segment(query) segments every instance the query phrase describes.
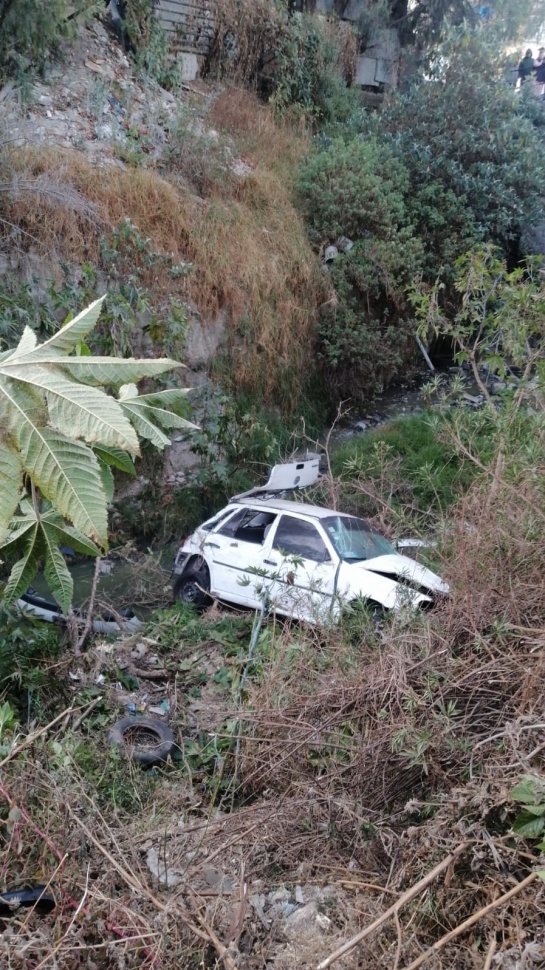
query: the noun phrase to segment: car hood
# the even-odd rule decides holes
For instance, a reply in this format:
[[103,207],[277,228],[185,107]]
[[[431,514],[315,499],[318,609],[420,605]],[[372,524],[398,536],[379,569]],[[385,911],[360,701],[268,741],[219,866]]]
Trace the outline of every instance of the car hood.
[[397,554],[390,554],[381,556],[368,560],[352,564],[351,569],[362,570],[405,581],[434,593],[447,594],[450,587],[435,573],[408,557]]

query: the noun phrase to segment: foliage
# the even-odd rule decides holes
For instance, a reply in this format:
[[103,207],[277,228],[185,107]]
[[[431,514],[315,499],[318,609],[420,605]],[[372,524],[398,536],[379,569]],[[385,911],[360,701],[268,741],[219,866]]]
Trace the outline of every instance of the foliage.
[[171,53],[167,34],[159,22],[155,10],[154,0],[126,0],[126,9],[123,28],[127,38],[134,51],[137,68],[143,77],[151,77],[167,90],[176,90],[179,86],[181,79],[180,67]]
[[[28,720],[32,717],[41,717],[42,711],[52,703],[57,703],[65,687],[59,680],[57,663],[61,648],[57,629],[10,610],[1,602],[0,607],[0,696],[8,698],[10,703],[19,711],[22,719]],[[53,667],[53,674],[47,671]]]
[[[437,413],[430,411],[394,419],[383,426],[348,439],[337,447],[332,456],[332,471],[340,479],[342,501],[355,513],[385,519],[398,530],[397,517],[410,521],[412,528],[417,527],[422,516],[430,520],[448,511],[460,498],[474,480],[478,469],[458,452]],[[467,434],[478,449],[478,453],[485,461],[490,449],[489,426],[479,427],[479,418],[468,414]],[[385,502],[389,508],[385,517]]]
[[69,0],[0,0],[0,76],[21,76],[31,70],[43,73],[51,58],[55,56],[68,32],[67,18],[69,11]]
[[513,824],[513,832],[520,837],[540,840],[535,847],[540,851],[545,851],[545,840],[543,836],[545,832],[545,779],[538,776],[525,776],[521,780],[511,792],[511,798],[520,804],[520,810]]
[[345,24],[326,23],[321,17],[289,12],[286,5],[270,3],[265,0],[218,0],[213,35],[211,39],[205,72],[215,77],[228,77],[238,83],[255,87],[263,97],[270,98],[279,113],[289,112],[318,126],[347,119],[355,109],[358,100],[356,92],[352,95],[347,86],[354,78],[357,49],[355,33]]
[[286,27],[287,18],[285,13],[280,7],[265,0],[219,0],[216,6],[214,21],[214,30],[210,39],[208,55],[203,73],[219,79],[228,78],[245,86],[257,86],[260,80],[268,52],[275,51]]
[[419,241],[415,237],[408,209],[409,182],[406,170],[387,145],[377,137],[335,139],[328,147],[313,153],[302,165],[298,188],[301,205],[315,246],[324,253],[327,246],[337,243],[340,250],[331,267],[331,280],[335,293],[322,310],[320,325],[323,353],[327,362],[329,379],[339,395],[356,399],[369,396],[389,382],[402,367],[408,354],[411,329],[404,320],[407,314],[406,288],[420,267],[422,255]]
[[[543,278],[541,257],[529,258],[524,264],[509,272],[497,249],[489,246],[483,250],[468,253],[458,259],[455,265],[456,275],[455,288],[460,297],[461,307],[454,316],[445,316],[440,307],[441,283],[430,290],[423,289],[415,290],[412,299],[421,323],[421,332],[427,336],[431,330],[452,340],[459,363],[469,363],[475,379],[494,414],[504,424],[519,411],[521,403],[542,386],[544,374],[543,363],[545,352],[545,282]],[[512,391],[501,401],[502,409],[496,408],[482,376],[482,367],[505,383],[506,392]]]
[[[357,91],[350,92],[339,66],[341,33],[335,33],[320,17],[295,15],[291,18],[276,49],[274,63],[272,103],[280,114],[289,110],[306,117],[320,128],[333,124],[338,125],[348,120],[358,107],[359,95]],[[349,76],[355,74],[355,57],[356,51],[354,38],[354,66],[350,62],[344,67]]]
[[380,115],[380,130],[408,172],[411,191],[406,205],[425,250],[424,273],[432,281],[442,271],[448,274],[457,256],[478,243],[491,242],[500,246],[505,254],[516,253],[519,237],[526,224],[539,219],[545,193],[545,175],[541,164],[542,144],[531,123],[519,114],[515,94],[504,82],[496,51],[486,47],[478,34],[460,31],[451,33],[435,52],[429,78],[417,80],[406,94],[395,96]]
[[[0,508],[1,548],[21,554],[12,570],[4,593],[6,604],[16,600],[27,588],[44,556],[46,581],[66,613],[71,601],[73,580],[58,547],[64,542],[83,554],[97,555],[108,547],[107,504],[113,497],[112,467],[125,471],[133,471],[133,457],[139,454],[139,436],[162,448],[171,441],[162,429],[187,427],[189,423],[177,414],[184,391],[168,390],[139,395],[134,381],[181,366],[168,359],[140,360],[90,356],[84,341],[98,319],[102,300],[98,300],[45,342],[38,345],[35,333],[27,326],[17,347],[0,355],[0,409],[2,420],[2,448],[0,455],[1,504]],[[119,395],[115,398],[104,388],[115,388]]]

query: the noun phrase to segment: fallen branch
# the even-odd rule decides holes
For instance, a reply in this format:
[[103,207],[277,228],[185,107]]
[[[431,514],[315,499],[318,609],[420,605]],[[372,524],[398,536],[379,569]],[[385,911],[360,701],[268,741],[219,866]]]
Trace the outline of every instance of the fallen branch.
[[533,872],[529,876],[506,893],[491,903],[479,910],[453,930],[448,933],[440,939],[427,950],[419,957],[404,969],[407,970],[415,970],[423,964],[428,958],[436,953],[443,948],[446,944],[460,935],[467,929],[490,912],[500,906],[519,893],[533,882],[538,876],[537,872]]
[[340,947],[318,965],[317,970],[325,970],[350,951],[382,925],[391,917],[397,915],[402,906],[409,902],[431,884],[439,875],[450,867],[456,859],[467,847],[471,843],[465,842],[435,867],[424,877],[409,889],[387,910],[371,924]]

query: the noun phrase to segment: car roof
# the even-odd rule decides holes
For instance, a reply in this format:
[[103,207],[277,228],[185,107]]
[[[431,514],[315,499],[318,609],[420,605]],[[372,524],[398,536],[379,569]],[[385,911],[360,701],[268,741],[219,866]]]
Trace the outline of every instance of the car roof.
[[243,498],[232,504],[237,505],[242,505],[257,509],[277,510],[306,516],[321,519],[344,513],[338,513],[333,510],[317,506],[273,497],[266,499],[258,499],[257,498]]

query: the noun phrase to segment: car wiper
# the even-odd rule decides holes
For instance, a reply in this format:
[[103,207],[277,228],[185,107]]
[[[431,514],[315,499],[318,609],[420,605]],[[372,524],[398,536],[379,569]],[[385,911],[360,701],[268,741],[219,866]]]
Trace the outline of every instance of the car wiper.
[[365,561],[369,558],[368,557],[356,556],[344,556],[343,559],[344,561],[357,562],[361,561]]

